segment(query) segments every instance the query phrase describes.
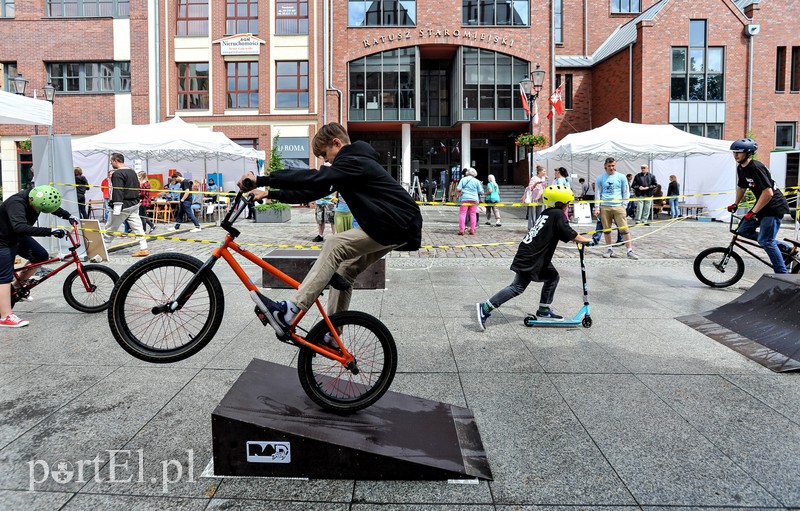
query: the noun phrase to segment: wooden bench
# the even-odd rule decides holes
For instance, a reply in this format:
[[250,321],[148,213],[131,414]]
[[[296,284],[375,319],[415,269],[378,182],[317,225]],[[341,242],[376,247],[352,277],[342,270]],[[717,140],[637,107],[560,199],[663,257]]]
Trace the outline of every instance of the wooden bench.
[[679,203],[678,206],[679,209],[684,216],[693,216],[696,220],[700,216],[705,208],[705,206],[701,204],[697,204]]
[[[283,249],[272,249],[262,257],[262,259],[296,280],[302,281],[305,277],[321,252],[321,250]],[[359,275],[353,285],[353,289],[385,289],[385,258],[381,258]],[[262,288],[290,289],[290,286],[266,271],[262,271]]]

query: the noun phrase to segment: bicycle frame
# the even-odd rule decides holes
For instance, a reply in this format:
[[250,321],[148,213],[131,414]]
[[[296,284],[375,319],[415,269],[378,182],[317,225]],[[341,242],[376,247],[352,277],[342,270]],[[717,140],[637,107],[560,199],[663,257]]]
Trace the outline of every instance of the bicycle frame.
[[[763,249],[757,242],[747,238],[740,237],[739,230],[743,218],[732,214],[730,220],[729,230],[733,235],[729,245],[727,255],[732,252],[734,247],[737,247],[764,264],[772,268],[772,262],[763,258],[747,248],[747,246],[756,247],[763,255]],[[734,219],[739,219],[740,221],[734,229],[733,225]],[[726,256],[725,263],[727,264],[728,255]]]
[[82,264],[76,250],[80,247],[80,237],[78,232],[77,225],[73,225],[72,232],[67,231],[67,237],[72,245],[69,249],[70,253],[63,258],[55,257],[42,262],[34,263],[29,263],[22,267],[14,270],[15,279],[18,279],[20,274],[30,269],[34,269],[52,263],[63,261],[63,264],[52,270],[40,279],[31,281],[27,284],[20,283],[22,287],[29,290],[44,282],[69,266],[73,264],[77,265],[77,271],[86,290],[91,292],[91,288],[82,269]]
[[[215,249],[210,257],[201,267],[189,282],[184,290],[177,296],[173,302],[163,305],[164,310],[178,310],[183,306],[197,289],[202,281],[205,274],[211,271],[213,267],[220,258],[226,261],[248,291],[257,293],[259,289],[253,282],[235,258],[233,253],[238,254],[281,280],[296,289],[300,286],[300,282],[294,279],[252,253],[235,242],[235,238],[241,233],[232,225],[251,200],[243,199],[240,191],[220,226],[228,233],[222,245]],[[341,354],[329,348],[312,344],[295,332],[298,324],[307,313],[301,310],[293,322],[289,331],[282,337],[278,337],[283,341],[291,340],[298,345],[312,350],[347,367],[354,362],[354,358],[346,349],[341,341],[337,332],[317,297],[315,304],[340,348]]]

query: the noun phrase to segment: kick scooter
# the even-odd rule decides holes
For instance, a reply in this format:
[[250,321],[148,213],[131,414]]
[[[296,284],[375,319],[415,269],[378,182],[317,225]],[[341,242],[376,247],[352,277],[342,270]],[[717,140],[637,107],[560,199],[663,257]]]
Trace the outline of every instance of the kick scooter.
[[584,244],[578,243],[583,290],[584,305],[572,319],[565,318],[561,319],[538,318],[534,314],[530,314],[525,317],[524,322],[525,326],[532,327],[575,327],[582,326],[586,328],[590,328],[592,324],[590,313],[588,297],[588,290],[585,263],[584,254]]

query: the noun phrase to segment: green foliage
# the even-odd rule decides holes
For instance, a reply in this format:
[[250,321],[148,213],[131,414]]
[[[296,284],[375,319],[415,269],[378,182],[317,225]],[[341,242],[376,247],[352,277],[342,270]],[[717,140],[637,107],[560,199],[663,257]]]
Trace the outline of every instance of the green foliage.
[[254,205],[254,209],[258,211],[275,210],[280,210],[289,209],[291,206],[288,204],[277,201],[273,201],[267,203]]
[[22,151],[31,151],[31,141],[32,140],[29,139],[18,142],[19,150]]
[[752,191],[749,189],[747,189],[740,204],[744,204],[746,208],[747,207],[751,206],[756,203],[756,198]]
[[268,174],[276,170],[279,170],[283,168],[283,161],[282,156],[278,148],[278,144],[280,136],[281,135],[277,135],[273,138],[272,147],[270,150],[269,159],[267,169],[267,174]]
[[528,147],[543,147],[548,144],[547,139],[544,135],[539,134],[525,133],[521,133],[516,139],[515,143],[517,146]]
[[[753,131],[751,130],[750,129],[747,133],[747,138],[749,138],[755,141],[756,141],[756,138]],[[758,160],[757,154],[753,154],[751,157],[752,160]]]

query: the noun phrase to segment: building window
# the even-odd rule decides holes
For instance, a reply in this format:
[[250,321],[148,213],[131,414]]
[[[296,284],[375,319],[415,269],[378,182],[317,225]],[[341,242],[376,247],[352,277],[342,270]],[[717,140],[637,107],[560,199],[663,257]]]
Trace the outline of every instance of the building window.
[[178,0],[177,5],[177,19],[176,36],[208,36],[209,32],[208,13],[208,0]]
[[7,18],[15,18],[15,4],[14,0],[0,0],[0,17]]
[[563,0],[554,0],[554,40],[555,44],[563,44]]
[[706,29],[707,25],[705,20],[690,20],[690,47],[673,47],[671,58],[671,101],[724,101],[724,47],[707,47]]
[[52,17],[110,17],[125,18],[129,17],[130,9],[129,0],[46,0],[46,15]]
[[308,69],[308,61],[278,61],[276,65],[276,108],[308,108],[309,104]]
[[227,108],[258,108],[259,104],[258,87],[258,62],[227,62]]
[[276,35],[294,35],[299,34],[303,35],[308,34],[308,0],[276,0],[276,12],[275,16],[276,20]]
[[[564,106],[565,110],[571,110],[573,107],[573,74],[565,74],[564,77],[562,92],[562,99]],[[556,74],[556,88],[562,84],[562,76],[561,74]]]
[[87,94],[125,92],[130,92],[131,81],[130,76],[130,62],[98,62],[88,63],[68,62],[46,63],[48,79],[59,93],[80,93]]
[[531,76],[528,62],[517,58],[487,50],[464,47],[462,53],[463,83],[461,105],[461,120],[527,120],[527,116],[522,107],[519,91],[519,80]]
[[775,148],[788,149],[794,149],[797,143],[797,122],[777,122],[775,130]]
[[178,63],[178,98],[177,109],[196,110],[209,110],[209,67],[208,63]]
[[234,138],[230,140],[244,148],[259,150],[258,149],[258,139],[252,138]]
[[349,120],[416,120],[415,102],[417,53],[415,48],[401,48],[367,56],[349,63]]
[[708,123],[710,124],[694,123],[685,124],[679,123],[672,123],[677,128],[695,135],[722,140],[723,138],[723,125],[719,123]]
[[637,13],[641,12],[640,0],[611,0],[611,14],[630,13]]
[[785,46],[778,46],[776,54],[776,73],[775,88],[776,92],[784,92],[786,89],[786,58],[787,54]]
[[477,25],[527,26],[530,18],[529,13],[529,0],[462,0],[462,22],[464,26]]
[[257,0],[227,0],[226,9],[226,34],[230,35],[247,33],[254,34],[258,34],[258,4]]
[[416,26],[416,0],[348,0],[348,26]]
[[9,92],[13,91],[13,88],[8,80],[17,76],[17,67],[16,63],[2,63],[3,77],[2,90]]
[[791,92],[800,92],[800,46],[793,46],[792,49],[791,60],[790,83],[790,88]]

